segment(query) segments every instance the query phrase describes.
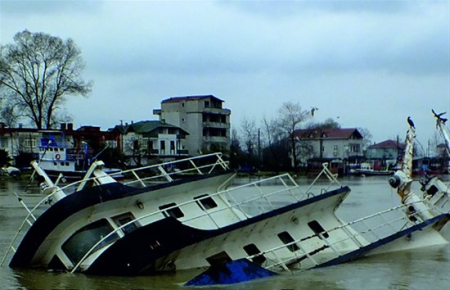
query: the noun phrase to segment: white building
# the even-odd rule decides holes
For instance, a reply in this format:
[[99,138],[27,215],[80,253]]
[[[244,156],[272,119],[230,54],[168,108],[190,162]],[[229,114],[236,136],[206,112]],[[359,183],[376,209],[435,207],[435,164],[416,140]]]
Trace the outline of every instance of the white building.
[[299,145],[303,145],[302,148],[307,148],[306,153],[307,156],[302,157],[306,159],[316,158],[323,159],[343,159],[347,160],[351,159],[355,159],[363,157],[363,135],[355,128],[347,128],[345,129],[338,128],[334,129],[321,129],[299,130],[295,131],[295,135]]
[[161,121],[180,127],[188,133],[185,142],[186,148],[191,156],[209,152],[225,152],[229,151],[231,142],[230,135],[230,110],[222,107],[223,101],[211,95],[195,96],[177,97],[166,99],[161,102],[161,109],[154,110],[154,114],[159,116]]
[[148,164],[150,160],[156,158],[171,159],[183,156],[187,156],[188,152],[184,144],[185,137],[189,134],[181,128],[159,121],[141,121],[129,124],[117,126],[113,129],[119,131],[122,147],[122,152],[127,158],[130,165],[135,165],[140,164],[144,165]]

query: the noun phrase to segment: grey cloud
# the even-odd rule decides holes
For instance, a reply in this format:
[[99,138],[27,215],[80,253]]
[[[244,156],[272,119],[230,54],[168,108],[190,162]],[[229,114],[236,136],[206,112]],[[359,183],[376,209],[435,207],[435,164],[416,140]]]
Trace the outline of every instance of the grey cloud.
[[[271,18],[278,17],[298,16],[298,13],[309,12],[315,13],[316,12],[349,13],[357,12],[372,13],[398,13],[410,9],[410,2],[414,2],[416,1],[402,0],[372,0],[368,1],[356,0],[310,0],[288,1],[224,1],[220,0],[216,1],[221,5],[238,9],[247,13],[263,15]],[[432,2],[439,2],[437,1],[429,1]]]
[[62,13],[85,12],[89,13],[98,12],[103,4],[104,0],[0,0],[0,7],[1,13],[6,13],[12,15],[28,16],[35,15],[48,15]]

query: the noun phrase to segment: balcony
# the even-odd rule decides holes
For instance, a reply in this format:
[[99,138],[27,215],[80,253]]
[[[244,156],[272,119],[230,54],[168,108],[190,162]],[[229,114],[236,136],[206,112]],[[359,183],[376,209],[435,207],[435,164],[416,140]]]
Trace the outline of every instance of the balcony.
[[202,123],[204,128],[217,128],[228,129],[230,128],[230,124],[229,123],[215,122],[207,121],[205,121]]

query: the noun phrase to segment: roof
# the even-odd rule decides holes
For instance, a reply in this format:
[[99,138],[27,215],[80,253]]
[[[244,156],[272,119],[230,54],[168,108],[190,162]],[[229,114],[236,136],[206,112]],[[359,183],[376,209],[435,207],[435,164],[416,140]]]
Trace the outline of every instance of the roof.
[[394,149],[401,148],[399,149],[403,149],[405,148],[405,144],[401,143],[396,142],[398,141],[390,140],[385,140],[385,141],[368,146],[367,149],[390,149],[390,148]]
[[314,129],[296,130],[294,133],[295,136],[302,139],[316,139],[320,137],[330,139],[348,139],[353,136],[362,139],[363,137],[361,133],[355,128],[337,128],[335,129]]
[[174,103],[184,101],[199,100],[209,98],[213,98],[221,102],[223,102],[224,101],[212,95],[199,95],[197,96],[186,96],[174,97],[167,99],[164,100],[160,103]]
[[163,122],[155,120],[150,120],[146,121],[143,121],[132,123],[128,125],[123,125],[125,126],[120,125],[116,126],[116,129],[120,131],[122,133],[132,132],[141,133],[147,133],[152,131],[158,128],[174,128],[179,129],[179,130],[188,134],[186,131],[179,127]]

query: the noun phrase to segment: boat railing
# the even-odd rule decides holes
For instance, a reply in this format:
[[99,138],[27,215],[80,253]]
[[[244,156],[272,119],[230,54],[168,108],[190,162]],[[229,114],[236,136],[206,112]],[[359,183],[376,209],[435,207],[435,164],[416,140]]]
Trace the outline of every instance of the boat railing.
[[[96,243],[83,257],[74,267],[71,271],[75,272],[90,255],[99,249],[98,247],[102,244],[106,246],[104,242],[111,236],[122,230],[124,228],[139,221],[153,217],[160,219],[165,217],[164,213],[176,208],[182,209],[184,207],[207,198],[217,198],[222,200],[226,197],[225,206],[207,210],[204,207],[202,213],[193,217],[179,219],[183,224],[192,225],[205,224],[205,218],[211,221],[216,229],[254,217],[256,215],[251,215],[248,210],[256,207],[260,209],[256,216],[263,214],[291,203],[298,202],[312,196],[302,191],[296,181],[289,174],[285,173],[246,184],[221,191],[193,200],[191,200],[140,216],[116,228]],[[223,216],[219,213],[230,213],[236,217],[232,223],[222,224]],[[243,188],[248,193],[249,189],[253,189],[249,197],[242,196]],[[336,181],[335,176],[331,175],[331,180]],[[329,170],[324,165],[324,172]],[[319,194],[326,192],[323,188]],[[312,190],[310,186],[307,190]],[[266,192],[266,188],[271,189]],[[279,200],[283,202],[275,202]]]
[[[221,153],[212,153],[204,155],[151,165],[134,169],[125,170],[120,172],[111,173],[110,176],[115,177],[113,176],[127,175],[127,177],[135,177],[132,180],[123,182],[124,184],[131,185],[138,183],[144,187],[149,180],[166,180],[163,182],[171,182],[175,179],[171,177],[175,175],[207,174],[211,173],[217,168],[224,170],[229,170],[228,162],[223,159]],[[55,184],[49,182],[47,189],[50,193],[43,198],[31,209],[27,208],[28,213],[15,235],[2,261],[3,263],[10,251],[16,252],[14,245],[26,225],[31,226],[35,219],[34,217],[35,211],[44,204],[51,204],[57,195],[65,195],[73,193],[82,189],[88,184],[92,184],[99,185],[100,183],[96,176],[86,176],[81,180],[76,181],[60,187],[59,184],[60,177]],[[164,168],[170,168],[174,169],[178,167],[182,167],[182,169],[169,172]],[[144,172],[150,172],[149,177],[140,177],[139,173],[147,174]],[[33,220],[29,219],[33,217]]]
[[[183,175],[188,176],[192,174],[207,174],[218,168],[225,170],[229,169],[227,161],[223,160],[221,153],[214,153],[210,154],[161,163],[138,168],[114,172],[109,174],[112,178],[117,177],[124,177],[125,179],[122,184],[133,186],[133,185],[138,184],[143,187],[148,185],[150,180],[157,180],[167,182],[171,182],[174,180],[173,176],[178,175]],[[98,177],[89,175],[82,179],[59,187],[57,186],[52,186],[56,192],[52,192],[50,195],[45,197],[44,200],[49,200],[49,198],[58,192],[68,194],[81,190],[88,184],[92,184],[97,185],[101,184]],[[210,163],[202,164],[197,163],[208,158],[213,159]],[[186,168],[175,170],[176,166],[182,166]],[[165,168],[172,167],[170,172]]]
[[[301,269],[307,269],[319,266],[324,263],[328,262],[352,251],[356,251],[364,247],[391,236],[400,231],[408,229],[419,223],[423,222],[420,217],[420,212],[408,213],[407,208],[413,203],[405,205],[400,205],[347,223],[328,230],[295,240],[293,241],[247,257],[247,259],[252,260],[264,255],[265,259],[271,261],[264,266],[267,269],[280,268],[289,271],[292,264],[302,263]],[[354,242],[355,246],[354,250],[339,251],[340,245],[343,245]],[[317,239],[321,241],[321,244],[313,243],[316,248],[305,248],[307,241],[312,239]],[[291,251],[292,248],[297,250],[287,257],[281,251]],[[327,250],[327,254],[320,256],[317,254]],[[338,231],[342,231],[345,235],[335,234]],[[328,239],[331,235],[333,239]]]

